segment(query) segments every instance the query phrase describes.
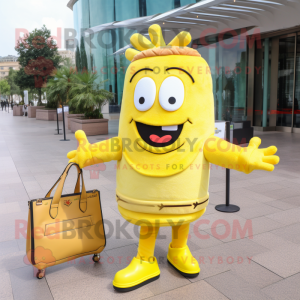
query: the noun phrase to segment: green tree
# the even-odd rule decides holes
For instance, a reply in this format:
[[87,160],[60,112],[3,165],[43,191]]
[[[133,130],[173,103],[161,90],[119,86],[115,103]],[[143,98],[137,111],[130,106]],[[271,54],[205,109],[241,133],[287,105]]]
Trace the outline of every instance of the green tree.
[[81,67],[81,71],[85,71],[84,72],[88,70],[88,63],[87,56],[85,48],[84,40],[83,36],[81,37],[80,50]]
[[80,72],[82,71],[81,62],[80,51],[78,46],[77,44],[75,55],[75,59],[77,71]]
[[73,79],[72,86],[70,90],[70,100],[69,104],[76,108],[79,108],[85,112],[85,117],[92,118],[102,118],[101,110],[103,106],[114,98],[114,94],[110,92],[100,88],[104,82],[97,84],[96,82],[98,75],[94,73],[90,72],[81,72],[73,75]]
[[22,102],[24,102],[24,90],[29,89],[30,89],[27,84],[28,76],[25,74],[24,69],[25,68],[21,68],[20,70],[16,72],[15,78],[15,82],[19,88],[20,90],[20,95],[22,98]]
[[35,88],[39,96],[38,101],[38,105],[41,105],[42,87],[46,86],[48,80],[55,69],[58,68],[61,58],[58,54],[57,47],[51,35],[51,32],[44,26],[40,29],[35,29],[23,38],[20,38],[16,47],[15,48],[19,55],[18,60],[22,68],[18,71],[17,78],[17,82],[20,88]]
[[6,79],[2,79],[1,81],[0,79],[0,100],[1,98],[1,94],[4,95],[8,95],[10,94],[10,90],[11,88]]
[[16,70],[11,69],[9,70],[9,74],[6,78],[7,81],[10,86],[10,98],[11,102],[12,100],[13,95],[19,95],[21,94],[20,89],[16,82],[16,78],[17,72]]

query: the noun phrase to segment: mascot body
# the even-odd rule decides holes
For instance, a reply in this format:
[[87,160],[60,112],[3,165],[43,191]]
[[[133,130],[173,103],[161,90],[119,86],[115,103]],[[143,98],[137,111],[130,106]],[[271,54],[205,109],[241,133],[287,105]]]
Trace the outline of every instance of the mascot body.
[[202,216],[208,203],[209,163],[215,164],[247,173],[257,169],[272,171],[279,158],[273,155],[278,150],[274,146],[259,150],[260,138],[253,138],[247,148],[238,147],[214,136],[214,100],[212,92],[212,80],[207,63],[196,50],[186,47],[192,41],[188,32],[182,32],[166,45],[163,39],[161,29],[158,25],[152,25],[149,29],[150,41],[138,34],[132,35],[131,44],[140,51],[128,49],[125,57],[132,62],[126,72],[118,137],[92,145],[88,143],[84,132],[78,130],[75,135],[79,142],[79,148],[68,153],[69,161],[78,163],[82,167],[113,160],[117,161],[117,179],[116,198],[121,215],[128,221],[140,226],[140,239],[137,254],[128,266],[116,274],[113,283],[114,288],[119,291],[130,291],[158,278],[160,274],[158,263],[154,255],[155,242],[160,226],[172,226],[172,240],[169,246],[167,258],[169,263],[185,277],[196,277],[200,271],[198,263],[193,257],[187,245],[189,224]]

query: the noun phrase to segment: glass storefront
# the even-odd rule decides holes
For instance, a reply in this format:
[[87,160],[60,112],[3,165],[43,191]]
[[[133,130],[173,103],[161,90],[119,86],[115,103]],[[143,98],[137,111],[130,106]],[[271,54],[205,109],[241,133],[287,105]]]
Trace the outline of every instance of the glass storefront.
[[[249,46],[242,35],[241,30],[236,30],[237,35],[232,36],[232,32],[224,33],[221,40],[217,35],[207,36],[205,45],[202,45],[200,39],[194,40],[192,45],[208,63],[212,77],[216,120],[224,120],[233,122],[251,120],[253,126],[275,128],[279,130],[289,131],[293,129],[298,132],[300,127],[300,33],[293,32],[284,36],[273,34],[267,39],[255,40],[255,49]],[[114,55],[115,52],[130,44],[130,37],[137,31],[126,28],[102,31],[95,34],[88,29],[107,23],[163,13],[178,7],[199,2],[200,0],[104,0],[78,0],[73,7],[75,28],[77,32],[77,52],[76,60],[81,69],[87,68],[98,73],[98,82],[103,82],[103,87],[115,94],[115,98],[110,108],[110,112],[118,112],[122,98],[125,73],[129,63],[123,54]]]
[[197,49],[201,55],[208,63],[212,75],[213,85],[213,90],[215,105],[215,119],[220,120],[233,121],[231,122],[243,121],[247,119],[246,87],[247,85],[247,45],[239,40],[241,36],[234,37],[229,33],[224,35],[223,40],[219,41],[217,37],[210,37],[207,45],[203,46],[199,40],[193,42],[193,47]]

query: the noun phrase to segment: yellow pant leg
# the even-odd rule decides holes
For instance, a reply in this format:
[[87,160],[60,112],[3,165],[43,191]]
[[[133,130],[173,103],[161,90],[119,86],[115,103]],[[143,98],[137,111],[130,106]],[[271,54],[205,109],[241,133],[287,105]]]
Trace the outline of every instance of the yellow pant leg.
[[156,238],[159,230],[159,227],[145,226],[141,226],[140,232],[140,236],[138,249],[137,258],[142,260],[149,261],[149,262],[153,261]]
[[182,247],[186,246],[189,232],[189,224],[183,224],[185,225],[177,226],[173,226],[172,229],[172,238],[171,247],[174,248],[184,248]]

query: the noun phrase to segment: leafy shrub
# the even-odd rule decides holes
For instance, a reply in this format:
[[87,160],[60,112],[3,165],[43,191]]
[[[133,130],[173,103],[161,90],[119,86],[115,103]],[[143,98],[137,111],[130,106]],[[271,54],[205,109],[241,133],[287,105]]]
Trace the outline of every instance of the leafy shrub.
[[93,111],[85,112],[84,116],[85,116],[86,119],[103,119],[103,115],[100,111],[100,109],[96,109]]

